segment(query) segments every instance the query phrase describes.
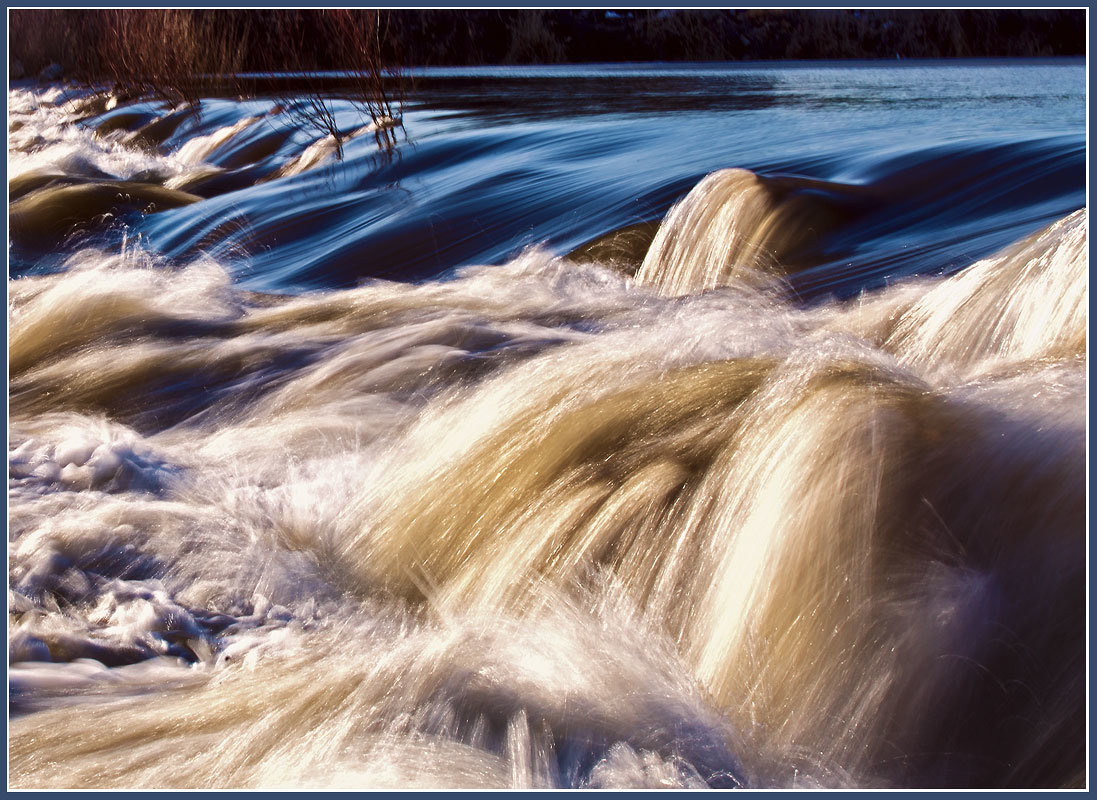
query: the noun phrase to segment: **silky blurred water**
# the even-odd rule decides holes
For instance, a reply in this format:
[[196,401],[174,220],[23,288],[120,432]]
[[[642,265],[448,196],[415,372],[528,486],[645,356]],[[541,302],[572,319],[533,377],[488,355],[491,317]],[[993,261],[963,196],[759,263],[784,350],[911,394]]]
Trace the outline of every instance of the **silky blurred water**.
[[[806,294],[849,293],[905,274],[957,269],[1084,203],[1084,64],[1066,59],[1043,62],[941,62],[825,64],[607,66],[412,70],[402,142],[385,156],[369,134],[349,141],[343,161],[256,186],[319,135],[269,116],[209,155],[208,163],[229,168],[202,203],[148,217],[129,230],[171,257],[188,257],[199,249],[244,255],[236,267],[247,286],[264,290],[348,286],[372,275],[414,280],[443,274],[461,265],[499,262],[536,243],[562,253],[626,225],[659,220],[671,204],[710,171],[732,166],[767,174],[791,174],[869,189],[871,205],[856,221],[822,237],[805,261],[813,268],[798,281]],[[269,109],[273,103],[208,100],[200,118],[185,118],[158,150],[178,154],[187,142]],[[349,104],[336,104],[342,126],[352,131],[365,123]],[[16,236],[16,271],[25,267]]]
[[1056,787],[1086,785],[1086,418],[1088,267],[1084,61],[1010,61],[611,65],[410,70],[399,127],[367,119],[346,99],[332,99],[344,140],[341,148],[291,111],[301,95],[203,99],[198,109],[120,102],[81,89],[24,85],[9,89],[9,782],[16,788]]

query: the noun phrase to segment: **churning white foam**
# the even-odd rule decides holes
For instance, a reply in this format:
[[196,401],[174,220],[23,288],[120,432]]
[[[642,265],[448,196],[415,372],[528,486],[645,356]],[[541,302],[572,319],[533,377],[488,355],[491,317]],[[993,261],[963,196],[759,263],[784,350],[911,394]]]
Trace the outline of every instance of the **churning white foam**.
[[61,273],[10,282],[10,571],[13,786],[269,787],[856,786],[1071,781],[1084,697],[1085,213],[952,277],[895,286],[856,302],[798,309],[772,288],[723,277],[728,258],[705,256],[727,285],[699,295],[530,251],[512,262],[413,286],[376,281],[351,290],[286,297],[247,295],[209,258],[181,268],[137,255],[76,254]]

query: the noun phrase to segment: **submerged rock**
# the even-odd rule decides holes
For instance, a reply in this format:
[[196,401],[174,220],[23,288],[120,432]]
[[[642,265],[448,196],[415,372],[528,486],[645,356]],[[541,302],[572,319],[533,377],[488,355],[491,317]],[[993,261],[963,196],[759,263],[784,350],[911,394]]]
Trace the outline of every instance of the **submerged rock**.
[[46,247],[78,228],[95,227],[106,219],[106,215],[116,215],[132,211],[149,212],[182,206],[201,199],[194,195],[152,184],[124,181],[95,181],[79,185],[47,186],[24,196],[9,205],[9,231],[13,239]]

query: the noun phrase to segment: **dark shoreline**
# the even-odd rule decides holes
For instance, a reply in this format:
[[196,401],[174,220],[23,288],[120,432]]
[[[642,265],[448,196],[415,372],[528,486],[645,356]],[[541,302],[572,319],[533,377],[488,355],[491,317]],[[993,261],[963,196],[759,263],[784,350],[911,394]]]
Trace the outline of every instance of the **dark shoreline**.
[[[753,9],[539,10],[406,9],[381,11],[379,49],[386,65],[446,66],[674,62],[964,58],[1084,56],[1086,51],[1086,16],[1081,9]],[[254,10],[190,10],[180,23],[180,44],[210,50],[204,39],[231,36],[240,72],[268,69],[285,54],[285,68],[339,69],[341,55],[323,33],[323,20],[317,11]],[[9,33],[9,68],[18,63],[26,75],[36,75],[50,64],[58,64],[65,74],[94,78],[97,71],[109,68],[111,41],[104,42],[94,9],[12,10]],[[295,31],[290,53],[278,53],[287,24]],[[135,9],[125,12],[131,20],[156,11]]]

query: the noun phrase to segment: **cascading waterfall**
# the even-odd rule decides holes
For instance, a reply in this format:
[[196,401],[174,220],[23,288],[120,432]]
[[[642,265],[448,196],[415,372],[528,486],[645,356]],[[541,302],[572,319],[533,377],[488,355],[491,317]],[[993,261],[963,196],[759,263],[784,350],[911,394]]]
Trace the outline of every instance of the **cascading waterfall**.
[[[132,243],[120,251],[80,248],[53,270],[9,280],[9,777],[11,788],[850,787],[1065,786],[1086,784],[1086,409],[1088,218],[1084,208],[952,275],[910,278],[848,300],[798,304],[784,280],[799,251],[864,210],[860,190],[730,169],[710,174],[667,214],[635,276],[535,247],[501,265],[464,267],[444,279],[287,294],[246,291],[212,254],[181,263]],[[202,160],[258,127],[253,115],[192,139],[161,172],[164,183],[209,174]],[[96,145],[98,163],[118,181],[134,177],[110,140]],[[13,221],[46,198],[40,187],[12,205]]]
[[866,201],[858,187],[809,180],[765,178],[746,169],[725,169],[709,174],[668,212],[636,274],[637,281],[658,288],[663,294],[684,294],[710,289],[733,282],[755,281],[783,273],[799,255],[830,229],[837,228],[865,207]]

